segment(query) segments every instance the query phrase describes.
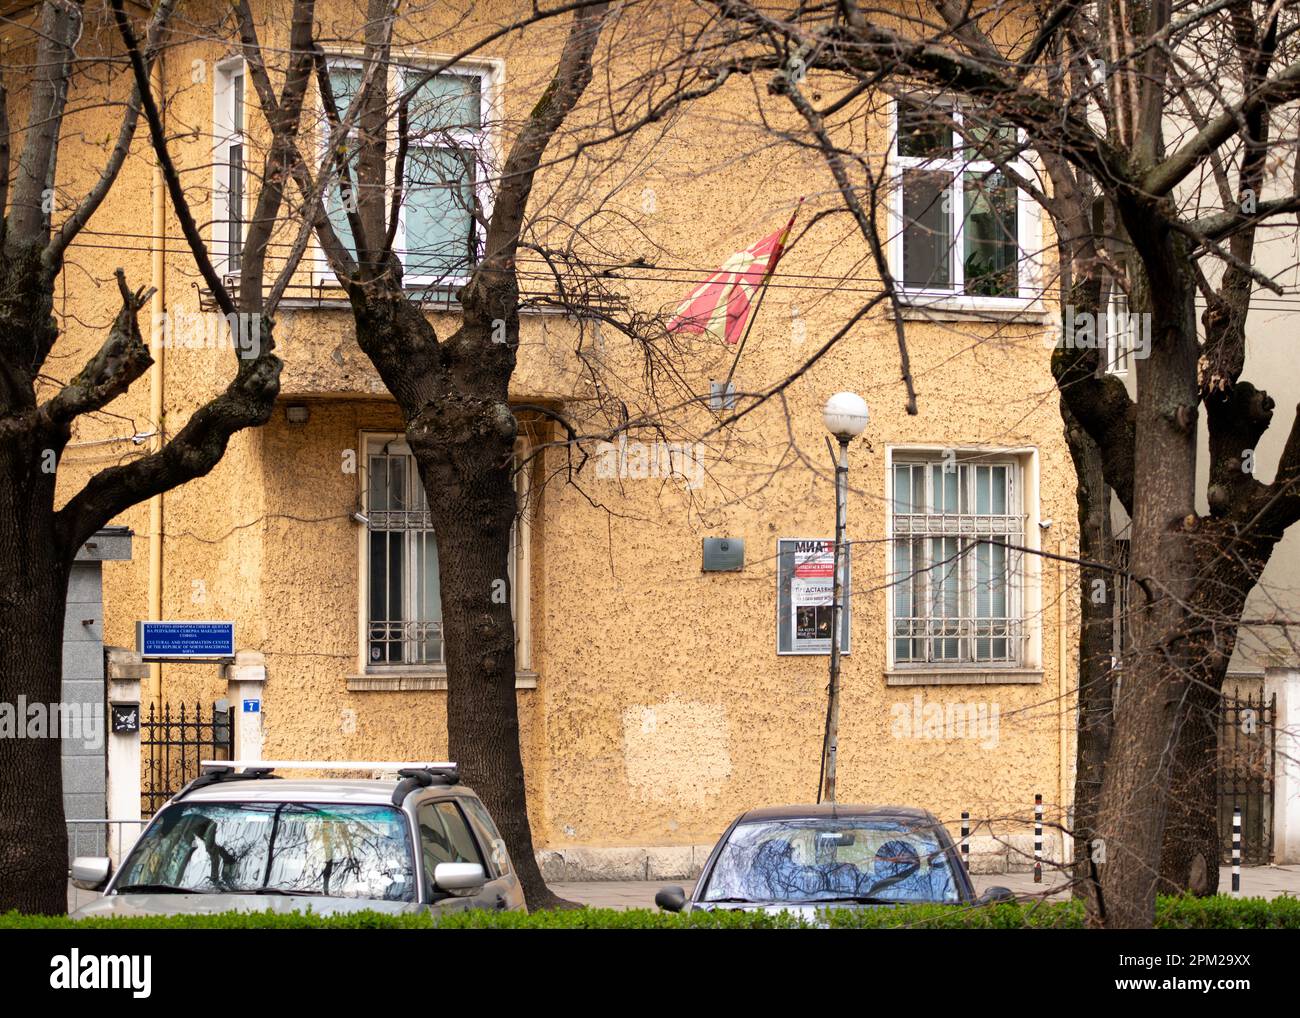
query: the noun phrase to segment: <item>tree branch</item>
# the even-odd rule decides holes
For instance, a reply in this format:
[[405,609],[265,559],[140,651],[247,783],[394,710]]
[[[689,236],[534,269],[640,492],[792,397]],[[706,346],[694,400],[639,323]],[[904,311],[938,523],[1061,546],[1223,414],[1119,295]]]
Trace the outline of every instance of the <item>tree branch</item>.
[[115,273],[123,303],[105,342],[86,364],[76,377],[40,407],[36,416],[37,425],[51,434],[65,433],[74,418],[82,414],[99,410],[128,389],[153,363],[148,346],[142,339],[137,320],[137,313],[147,302],[154,292],[153,288],[132,293],[127,286],[123,270],[119,267]]
[[[138,122],[141,107],[139,85],[133,87],[116,141],[105,166],[94,186],[51,239],[45,254],[48,265],[59,265],[69,245],[84,228],[106,198],[129,152]],[[144,59],[146,66],[151,69],[177,0],[160,0],[151,17],[145,36]]]
[[26,138],[12,187],[12,200],[6,232],[6,248],[44,246],[48,237],[61,128],[67,97],[72,58],[72,44],[82,30],[82,10],[79,4],[46,0],[42,7],[40,28],[29,101]]
[[149,128],[154,151],[159,161],[163,175],[176,215],[201,275],[209,287],[221,311],[233,322],[238,310],[233,299],[211,262],[207,249],[184,194],[184,189],[170,154],[160,114],[149,84],[149,75],[134,34],[124,10],[123,0],[110,0],[117,26],[126,47]]

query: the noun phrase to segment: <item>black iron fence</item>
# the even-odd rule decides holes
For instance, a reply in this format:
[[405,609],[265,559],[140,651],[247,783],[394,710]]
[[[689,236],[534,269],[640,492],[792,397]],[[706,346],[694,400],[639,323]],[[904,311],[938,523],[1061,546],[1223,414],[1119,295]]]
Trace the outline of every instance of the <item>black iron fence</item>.
[[174,709],[171,704],[164,704],[160,710],[152,703],[141,725],[142,784],[141,809],[144,817],[150,817],[187,782],[198,775],[201,761],[207,759],[231,759],[233,747],[232,715],[227,700],[218,700],[205,715],[202,704],[196,703],[190,707],[183,703]]
[[1267,697],[1261,692],[1240,698],[1224,696],[1219,724],[1218,815],[1222,861],[1226,863],[1231,859],[1234,807],[1240,807],[1242,814],[1242,862],[1247,865],[1264,865],[1271,861],[1273,849],[1273,818],[1276,694]]

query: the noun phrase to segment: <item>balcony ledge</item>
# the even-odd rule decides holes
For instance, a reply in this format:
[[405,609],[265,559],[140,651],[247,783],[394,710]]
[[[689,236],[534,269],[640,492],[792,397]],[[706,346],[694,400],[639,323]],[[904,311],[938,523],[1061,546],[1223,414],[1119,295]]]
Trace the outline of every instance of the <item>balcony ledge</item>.
[[983,685],[1008,684],[1039,684],[1044,680],[1042,668],[990,667],[986,668],[925,668],[884,670],[886,686]]
[[[426,671],[348,675],[346,679],[346,687],[349,692],[395,692],[418,691],[445,691],[447,687],[446,669],[432,669]],[[538,684],[538,673],[530,670],[516,671],[515,689],[536,689]]]

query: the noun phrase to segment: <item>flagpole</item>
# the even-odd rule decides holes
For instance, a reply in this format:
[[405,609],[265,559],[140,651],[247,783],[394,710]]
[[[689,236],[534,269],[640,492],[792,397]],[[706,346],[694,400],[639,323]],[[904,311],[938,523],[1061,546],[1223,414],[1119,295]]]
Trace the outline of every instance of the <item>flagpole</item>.
[[740,341],[738,345],[737,353],[729,370],[723,385],[722,394],[723,408],[725,408],[728,390],[749,334],[759,313],[771,279],[774,271],[766,276],[753,310]]
[[774,275],[780,259],[785,254],[785,243],[788,239],[798,212],[804,201],[802,196],[783,234],[777,257],[764,277],[763,283],[741,339],[735,357],[724,382],[721,395],[721,408],[725,409],[727,404],[728,391],[742,352],[759,313],[771,280]]

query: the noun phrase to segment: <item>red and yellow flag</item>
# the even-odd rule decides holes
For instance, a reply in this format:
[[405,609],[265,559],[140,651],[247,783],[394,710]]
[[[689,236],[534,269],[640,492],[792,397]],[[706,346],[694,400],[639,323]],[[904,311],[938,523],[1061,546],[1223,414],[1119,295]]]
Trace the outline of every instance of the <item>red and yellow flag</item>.
[[797,210],[785,227],[763,238],[744,250],[734,254],[714,273],[697,286],[680,305],[667,327],[670,332],[711,334],[722,338],[729,344],[736,344],[744,333],[755,299],[774,271],[788,241],[797,214]]

